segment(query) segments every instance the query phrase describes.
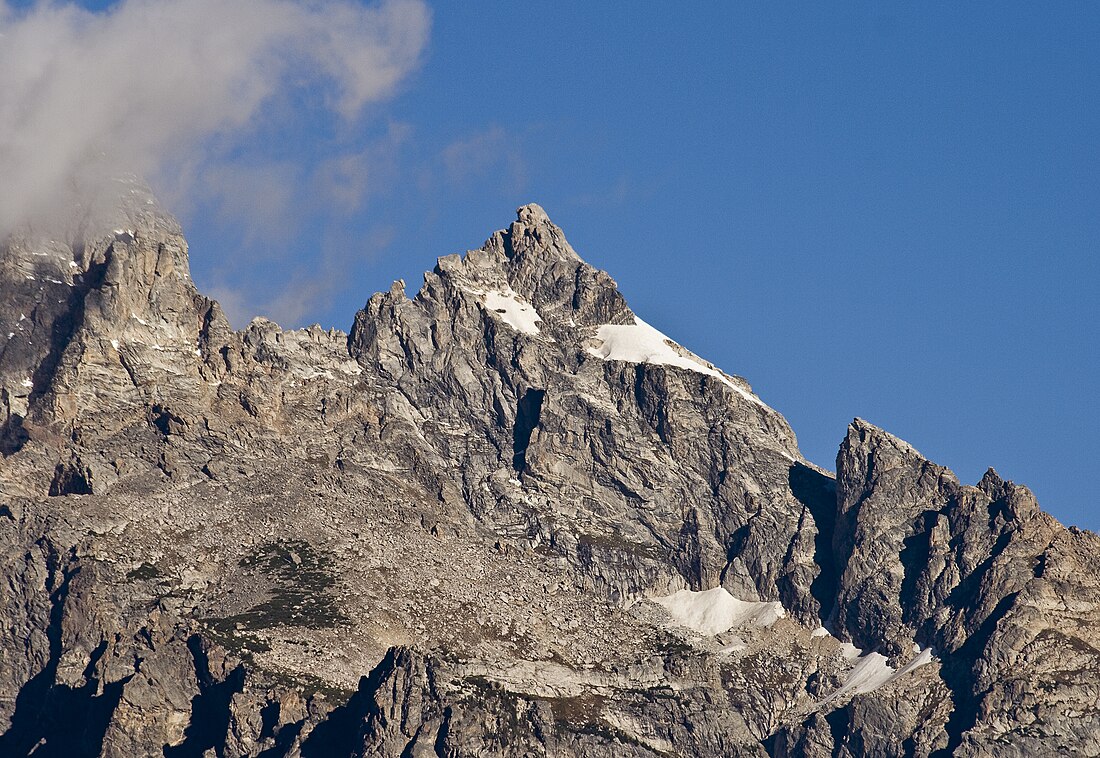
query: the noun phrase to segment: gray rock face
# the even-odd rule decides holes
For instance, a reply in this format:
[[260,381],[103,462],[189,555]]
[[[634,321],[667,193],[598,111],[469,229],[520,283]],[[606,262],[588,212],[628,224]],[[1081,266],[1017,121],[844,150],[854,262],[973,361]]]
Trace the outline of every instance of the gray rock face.
[[1100,755],[1099,538],[1061,526],[1040,511],[1029,491],[990,474],[970,488],[899,440],[857,419],[840,448],[835,476],[803,459],[787,421],[755,396],[748,384],[691,354],[634,316],[610,276],[584,263],[538,205],[520,208],[516,222],[464,256],[442,257],[412,300],[401,283],[370,298],[348,334],[317,328],[288,331],[261,319],[234,333],[216,304],[194,290],[179,226],[137,189],[108,225],[76,226],[64,240],[27,232],[0,250],[0,395],[0,537],[4,591],[0,595],[0,754],[45,756],[798,755]]

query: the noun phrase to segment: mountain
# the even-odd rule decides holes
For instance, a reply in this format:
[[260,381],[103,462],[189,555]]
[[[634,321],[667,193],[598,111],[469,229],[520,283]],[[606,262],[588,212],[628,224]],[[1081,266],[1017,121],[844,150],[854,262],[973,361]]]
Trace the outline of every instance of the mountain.
[[3,585],[0,610],[0,756],[93,756],[948,756],[1100,755],[1100,537],[1061,525],[1040,510],[1031,493],[990,471],[973,487],[881,429],[857,418],[840,444],[834,473],[803,459],[789,424],[747,384],[681,347],[633,314],[610,276],[584,263],[539,206],[528,205],[479,249],[441,258],[411,300],[402,281],[369,299],[349,331],[287,330],[260,318],[238,332],[191,281],[181,227],[137,184],[107,219],[77,215],[64,233],[19,232],[0,248],[0,532]]

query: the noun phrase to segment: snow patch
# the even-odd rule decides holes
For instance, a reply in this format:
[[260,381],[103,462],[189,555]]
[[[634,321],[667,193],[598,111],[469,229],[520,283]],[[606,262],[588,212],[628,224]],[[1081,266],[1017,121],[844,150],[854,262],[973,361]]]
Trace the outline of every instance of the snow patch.
[[21,386],[29,389],[33,388],[33,381],[28,377],[21,380]]
[[811,632],[811,638],[815,638],[829,636],[830,634],[826,628],[820,625]]
[[518,332],[534,336],[540,334],[538,322],[543,321],[534,306],[522,298],[509,287],[503,289],[492,290],[483,294],[483,303],[486,309]]
[[616,325],[606,324],[598,327],[596,338],[601,344],[597,347],[588,347],[587,352],[603,360],[675,366],[715,377],[753,403],[764,406],[763,402],[733,382],[721,371],[678,345],[658,330],[636,316],[634,325]]
[[917,646],[917,655],[908,663],[899,670],[893,678],[896,679],[922,666],[932,662],[935,658],[933,649],[932,647],[921,649]]
[[849,694],[854,695],[872,692],[887,683],[897,673],[887,663],[887,657],[875,652],[871,652],[865,655],[857,657],[854,665],[848,674],[844,684],[829,697],[836,698]]
[[671,595],[651,599],[665,608],[676,623],[708,636],[719,634],[735,627],[749,623],[766,628],[787,615],[779,602],[749,602],[736,599],[723,586],[700,592],[681,590]]
[[935,659],[932,647],[922,649],[915,646],[916,656],[897,671],[888,665],[886,657],[876,652],[864,654],[861,650],[849,643],[841,643],[841,655],[848,660],[856,661],[845,679],[845,683],[822,702],[827,702],[847,696],[870,693],[900,678]]
[[854,660],[863,655],[863,651],[849,642],[842,642],[840,645],[840,652],[843,657],[848,660]]

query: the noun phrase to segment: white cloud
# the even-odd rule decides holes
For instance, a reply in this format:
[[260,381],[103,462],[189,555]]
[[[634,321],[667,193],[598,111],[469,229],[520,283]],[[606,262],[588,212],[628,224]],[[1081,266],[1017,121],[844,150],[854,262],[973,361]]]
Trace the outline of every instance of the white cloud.
[[[26,220],[48,220],[72,200],[72,190],[104,192],[105,178],[130,173],[155,179],[167,176],[175,193],[190,176],[200,185],[219,173],[219,156],[230,156],[262,119],[277,118],[287,90],[316,92],[321,103],[344,119],[354,119],[368,103],[386,97],[417,64],[427,40],[430,14],[422,0],[388,0],[370,7],[351,0],[125,0],[102,12],[90,12],[69,4],[40,3],[25,11],[0,0],[0,172],[5,187],[0,203],[0,235]],[[268,195],[262,213],[272,215],[286,199],[277,191]],[[260,167],[254,177],[273,170]]]
[[399,154],[411,135],[411,127],[401,123],[391,122],[385,134],[360,146],[356,150],[335,155],[318,163],[309,179],[311,195],[338,213],[349,214],[357,210],[368,196],[394,186],[400,181]]
[[186,213],[193,198],[201,197],[208,204],[216,206],[214,221],[223,226],[235,226],[241,230],[234,240],[248,248],[257,244],[266,244],[292,236],[301,220],[296,210],[297,194],[296,189],[300,182],[301,169],[292,162],[284,162],[243,165],[232,163],[209,165],[185,186],[186,192],[174,193],[172,209],[180,213]]
[[492,126],[486,129],[453,141],[442,150],[441,159],[446,179],[454,185],[461,186],[493,173],[499,180],[507,181],[510,190],[519,191],[526,185],[527,172],[516,137],[499,126]]

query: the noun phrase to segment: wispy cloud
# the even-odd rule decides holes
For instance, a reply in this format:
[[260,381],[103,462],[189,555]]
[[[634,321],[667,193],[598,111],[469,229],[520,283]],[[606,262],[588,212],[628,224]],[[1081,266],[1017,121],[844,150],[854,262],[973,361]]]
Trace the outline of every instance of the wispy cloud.
[[518,139],[508,131],[498,126],[492,126],[484,130],[456,139],[443,149],[440,157],[445,177],[452,184],[460,187],[494,173],[498,182],[505,184],[510,190],[518,192],[523,189],[527,181],[527,168],[522,156]]
[[253,164],[231,163],[206,165],[192,180],[186,182],[186,192],[174,192],[173,210],[185,214],[189,212],[191,203],[199,201],[214,208],[213,221],[222,226],[240,229],[233,240],[242,246],[242,250],[250,250],[259,245],[270,247],[271,243],[293,236],[302,220],[296,212],[297,198],[303,168],[289,161],[278,161]]
[[368,142],[357,149],[330,157],[319,163],[311,173],[309,184],[314,201],[327,203],[333,211],[344,214],[351,214],[358,210],[371,195],[380,193],[391,187],[400,180],[399,160],[402,149],[409,140],[411,128],[405,124],[391,122],[385,134]]
[[263,282],[250,277],[239,283],[231,283],[231,278],[225,277],[209,288],[208,294],[220,302],[231,323],[238,328],[244,327],[254,316],[264,316],[284,326],[301,325],[318,306],[328,301],[348,286],[348,271],[378,258],[395,240],[398,231],[391,225],[379,224],[359,234],[341,229],[328,230],[320,236],[308,259],[308,268],[289,266],[286,270],[290,282]]
[[640,182],[636,179],[626,175],[622,175],[612,184],[595,190],[576,194],[567,200],[570,204],[583,207],[621,207],[630,203],[650,199],[656,193],[656,185],[652,182]]
[[[124,0],[102,12],[91,12],[70,4],[39,3],[26,10],[0,0],[0,173],[6,188],[0,207],[0,235],[26,220],[44,221],[63,211],[75,188],[92,193],[107,191],[108,179],[125,172],[165,181],[177,193],[217,185],[229,199],[234,185],[251,195],[246,205],[226,208],[225,213],[278,217],[292,200],[280,188],[295,168],[277,165],[241,167],[229,159],[263,119],[277,118],[291,109],[287,91],[310,92],[312,100],[345,120],[355,119],[366,104],[388,96],[417,64],[427,41],[430,14],[422,0],[387,0],[371,7],[349,0]],[[332,171],[333,191],[347,204],[362,196],[356,166]]]
[[264,315],[286,326],[294,326],[352,285],[357,274],[379,258],[394,236],[383,209],[401,184],[408,157],[405,146],[411,128],[401,123],[390,123],[381,135],[360,137],[355,145],[329,146],[317,160],[236,161],[207,167],[197,180],[184,181],[190,192],[174,200],[172,206],[184,216],[204,218],[203,228],[196,239],[206,239],[199,255],[214,252],[216,263],[211,262],[204,286],[222,303],[234,326],[244,326],[253,315]]

